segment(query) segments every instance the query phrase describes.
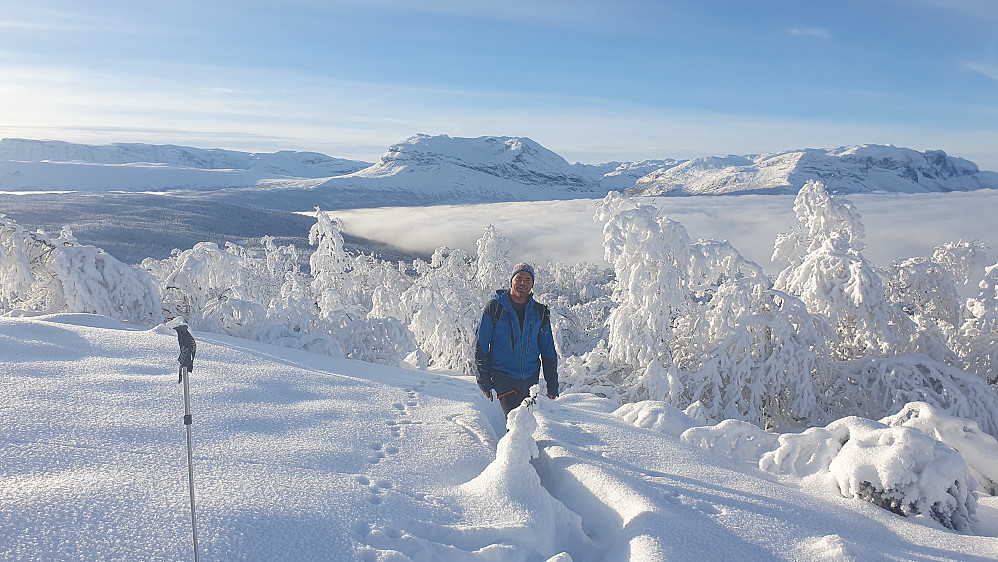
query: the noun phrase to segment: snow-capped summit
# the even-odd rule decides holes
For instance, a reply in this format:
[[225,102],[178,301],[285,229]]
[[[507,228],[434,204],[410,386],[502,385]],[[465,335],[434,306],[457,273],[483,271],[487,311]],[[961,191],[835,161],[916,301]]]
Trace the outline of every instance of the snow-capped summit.
[[998,188],[998,173],[981,172],[974,163],[957,157],[951,157],[941,150],[921,151],[891,146],[875,145],[860,145],[826,149],[806,149],[759,155],[696,158],[664,167],[641,178],[626,192],[632,195],[712,195],[753,193],[766,194],[794,194],[810,179],[822,181],[830,191],[838,193],[897,192],[909,193],[963,191],[985,188]]
[[387,176],[401,173],[408,168],[433,167],[442,172],[451,166],[479,172],[488,175],[526,185],[537,185],[591,191],[600,189],[595,182],[581,175],[562,157],[528,138],[486,136],[475,138],[453,138],[447,135],[430,136],[419,134],[391,146],[379,163],[361,173],[371,176]]
[[432,136],[420,134],[390,146],[377,164],[352,174],[332,178],[315,189],[321,193],[365,193],[393,204],[450,203],[558,199],[605,194],[606,190],[600,186],[600,179],[571,165],[562,157],[528,138],[486,136],[475,138],[458,138],[445,135]]

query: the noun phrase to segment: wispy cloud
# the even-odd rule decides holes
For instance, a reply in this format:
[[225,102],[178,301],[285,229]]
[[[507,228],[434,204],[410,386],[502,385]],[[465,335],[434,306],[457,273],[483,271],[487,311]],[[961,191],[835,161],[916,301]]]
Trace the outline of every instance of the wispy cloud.
[[819,39],[826,40],[830,38],[830,33],[827,29],[816,27],[809,27],[805,28],[792,28],[790,31],[791,35],[798,36],[814,37]]
[[[420,88],[317,77],[290,71],[238,71],[214,68],[156,66],[157,75],[100,73],[49,66],[0,66],[0,136],[44,137],[79,142],[159,142],[258,151],[289,149],[315,150],[337,157],[376,161],[387,147],[416,133],[443,134],[460,137],[501,135],[529,137],[570,160],[590,163],[727,154],[744,154],[868,143],[891,144],[919,149],[940,149],[974,161],[983,169],[998,169],[992,147],[998,143],[998,133],[991,128],[943,130],[822,118],[809,119],[648,107],[575,96],[470,89]],[[998,67],[977,64],[974,70],[998,79]]]
[[966,68],[979,73],[994,80],[998,80],[998,63],[988,62],[964,62],[960,64]]

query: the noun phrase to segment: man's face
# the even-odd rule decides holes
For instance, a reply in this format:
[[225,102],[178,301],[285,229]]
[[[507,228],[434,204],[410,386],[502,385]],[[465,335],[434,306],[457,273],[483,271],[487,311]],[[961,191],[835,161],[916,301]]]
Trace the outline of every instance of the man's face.
[[532,290],[533,284],[533,279],[528,272],[520,271],[512,278],[510,294],[519,302],[526,300]]

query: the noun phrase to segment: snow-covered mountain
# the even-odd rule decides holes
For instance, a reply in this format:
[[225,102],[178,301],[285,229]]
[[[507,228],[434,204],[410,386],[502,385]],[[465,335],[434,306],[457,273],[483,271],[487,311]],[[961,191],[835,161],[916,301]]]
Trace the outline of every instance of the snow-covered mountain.
[[318,186],[315,190],[358,190],[375,192],[410,193],[417,199],[428,202],[506,201],[573,198],[581,196],[606,193],[607,189],[601,186],[602,175],[594,172],[591,167],[570,164],[562,157],[528,138],[501,137],[453,138],[446,135],[430,136],[421,134],[409,138],[388,148],[378,163],[355,173],[333,178]]
[[808,179],[822,180],[835,193],[964,191],[998,187],[998,172],[980,171],[974,163],[936,150],[923,152],[891,146],[873,145],[787,151],[773,154],[698,158],[690,160],[667,159],[596,164],[568,163],[564,158],[529,138],[492,136],[465,138],[419,134],[391,146],[375,165],[309,152],[254,153],[167,145],[127,144],[93,145],[19,139],[0,139],[0,191],[131,191],[214,190],[216,196],[231,196],[257,206],[300,210],[319,206],[333,208],[454,203],[547,200],[600,197],[609,191],[624,190],[633,195],[795,194]]
[[91,145],[66,142],[5,138],[0,140],[0,190],[42,191],[46,190],[121,191],[192,189],[211,189],[248,186],[271,179],[292,178],[323,178],[350,173],[368,167],[370,163],[336,158],[313,152],[282,151],[274,153],[254,153],[217,149],[205,149],[182,146],[123,143],[107,145]]
[[974,163],[957,157],[951,157],[941,150],[919,152],[911,149],[878,145],[863,145],[829,149],[808,149],[749,156],[706,157],[679,162],[659,169],[637,180],[627,193],[641,196],[679,195],[768,194],[795,194],[805,182],[812,179],[821,181],[834,193],[902,192],[907,193],[965,191],[986,188],[998,188],[998,173],[980,171]]

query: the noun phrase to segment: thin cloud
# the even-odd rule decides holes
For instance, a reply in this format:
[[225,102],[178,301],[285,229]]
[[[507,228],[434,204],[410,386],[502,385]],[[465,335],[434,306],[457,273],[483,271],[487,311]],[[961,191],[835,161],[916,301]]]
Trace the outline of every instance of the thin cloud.
[[981,74],[991,79],[998,80],[998,64],[987,62],[964,62],[960,64],[964,67]]
[[815,27],[810,27],[806,28],[792,28],[790,31],[791,35],[813,37],[824,40],[830,39],[830,33],[827,29]]

